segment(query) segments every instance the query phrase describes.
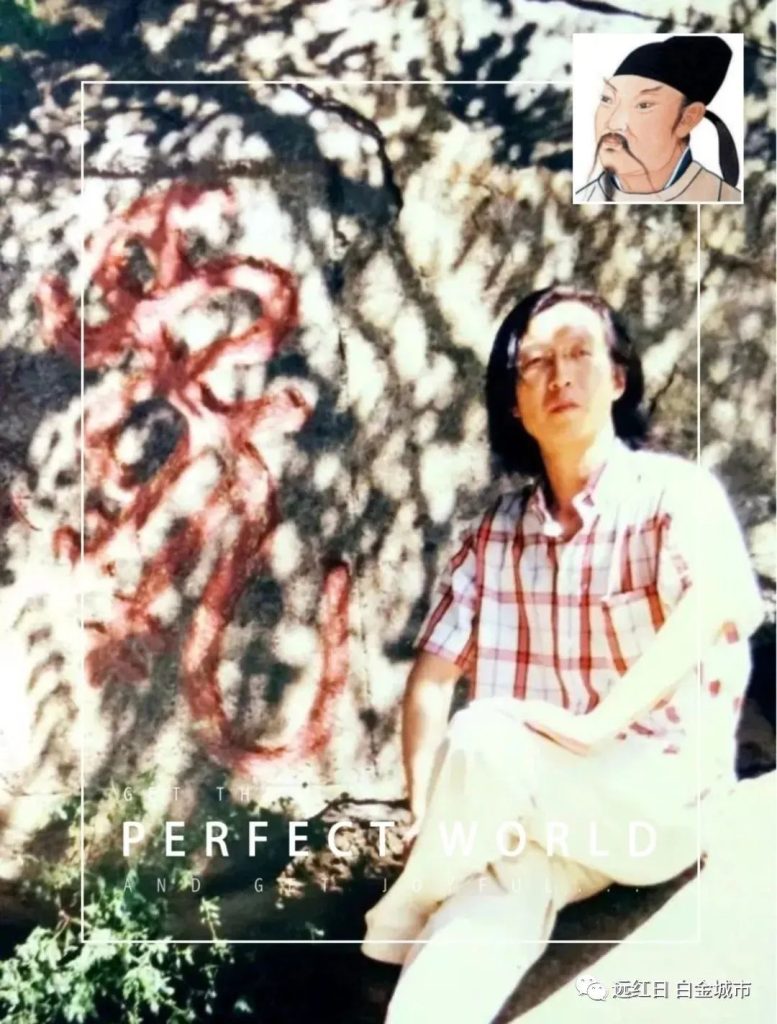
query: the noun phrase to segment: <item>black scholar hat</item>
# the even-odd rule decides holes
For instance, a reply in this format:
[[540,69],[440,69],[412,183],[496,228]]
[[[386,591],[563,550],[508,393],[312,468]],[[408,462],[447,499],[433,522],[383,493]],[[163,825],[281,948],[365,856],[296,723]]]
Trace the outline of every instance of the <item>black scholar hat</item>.
[[646,44],[633,51],[619,65],[614,75],[638,75],[672,86],[684,95],[689,102],[701,102],[706,105],[711,101],[724,81],[732,56],[732,50],[725,41],[715,36],[673,36],[664,41]]

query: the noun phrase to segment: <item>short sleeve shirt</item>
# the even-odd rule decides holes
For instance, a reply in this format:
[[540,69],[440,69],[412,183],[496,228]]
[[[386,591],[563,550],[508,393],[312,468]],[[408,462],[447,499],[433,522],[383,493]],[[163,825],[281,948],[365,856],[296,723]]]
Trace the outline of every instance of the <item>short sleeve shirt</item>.
[[561,539],[559,525],[550,515],[540,485],[504,495],[465,531],[437,586],[434,600],[418,639],[419,648],[455,662],[471,678],[471,696],[546,700],[578,713],[590,712],[639,657],[692,582],[699,584],[702,595],[714,586],[726,596],[728,615],[715,643],[700,652],[699,663],[667,698],[617,736],[623,741],[634,735],[655,737],[666,754],[678,753],[704,701],[705,724],[727,749],[724,756],[732,759],[736,721],[749,676],[750,662],[747,638],[763,618],[763,606],[739,526],[721,483],[706,469],[671,454],[631,450],[616,439],[605,463],[573,501],[583,525],[569,540]]

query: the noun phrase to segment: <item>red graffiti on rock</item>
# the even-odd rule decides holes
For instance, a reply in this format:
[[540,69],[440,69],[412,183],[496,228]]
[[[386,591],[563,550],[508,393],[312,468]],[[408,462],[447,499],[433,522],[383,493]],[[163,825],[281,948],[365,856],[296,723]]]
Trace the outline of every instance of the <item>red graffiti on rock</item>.
[[[166,191],[140,199],[94,234],[86,248],[91,283],[99,292],[105,314],[97,325],[82,325],[68,287],[60,277],[45,277],[37,293],[46,343],[73,360],[83,359],[86,370],[114,371],[115,383],[97,389],[97,398],[86,402],[84,434],[86,475],[84,557],[111,583],[111,613],[85,622],[87,678],[94,685],[148,680],[156,657],[179,650],[182,688],[201,741],[213,758],[245,775],[265,765],[308,759],[324,751],[331,738],[337,701],[347,682],[350,571],[339,561],[325,572],[320,612],[323,671],[303,728],[286,745],[248,747],[236,740],[218,679],[226,631],[247,581],[266,565],[275,528],[280,521],[275,484],[265,453],[280,435],[298,432],[313,411],[302,391],[292,386],[267,387],[259,398],[222,397],[215,378],[230,367],[263,364],[273,357],[298,323],[297,289],[292,274],[268,260],[227,256],[196,265],[187,255],[185,227],[187,214],[205,215],[209,221],[234,215],[237,206],[232,190],[177,183]],[[179,413],[183,428],[172,452],[156,472],[140,482],[120,445],[132,410],[153,399],[163,399]],[[262,309],[246,329],[192,350],[172,333],[176,320],[192,308],[233,291],[250,294]],[[203,582],[186,596],[195,606],[180,644],[170,621],[158,608],[173,587],[179,593],[204,564]],[[68,526],[55,532],[54,551],[75,563],[81,552],[81,536]],[[152,268],[152,279],[140,282],[130,269],[131,250],[140,246]],[[201,487],[207,477],[207,492],[187,511],[187,488]],[[122,560],[142,569],[128,586],[119,569]]]

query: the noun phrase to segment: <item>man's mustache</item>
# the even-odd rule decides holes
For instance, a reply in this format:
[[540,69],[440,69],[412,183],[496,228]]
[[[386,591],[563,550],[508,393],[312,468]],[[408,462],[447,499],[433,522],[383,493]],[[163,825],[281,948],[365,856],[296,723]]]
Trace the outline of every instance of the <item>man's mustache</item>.
[[619,133],[615,132],[605,132],[600,137],[597,143],[595,156],[598,156],[600,148],[607,143],[619,146],[625,152],[630,156],[634,156],[629,145],[627,138]]
[[[656,190],[646,166],[633,152],[626,137],[616,132],[609,131],[602,134],[597,143],[589,177],[593,170],[599,157],[602,145],[608,141],[619,146],[621,150],[632,158],[642,169],[650,183],[651,189]],[[612,198],[613,183],[611,177],[608,173],[605,182],[605,193],[608,199]],[[613,169],[603,162],[606,171],[610,171]]]
[[[594,165],[599,157],[600,151],[603,144],[608,141],[614,142],[620,146],[621,150],[633,159],[641,168],[650,181],[650,175],[645,165],[633,152],[626,137],[616,132],[606,132],[600,138],[597,144],[594,156]],[[605,168],[608,165],[604,164]]]

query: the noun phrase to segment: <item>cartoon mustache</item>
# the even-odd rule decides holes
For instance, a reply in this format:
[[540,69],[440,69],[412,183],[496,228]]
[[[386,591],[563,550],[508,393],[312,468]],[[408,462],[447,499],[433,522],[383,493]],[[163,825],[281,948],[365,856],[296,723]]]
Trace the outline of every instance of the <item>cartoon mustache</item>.
[[597,145],[597,149],[606,143],[619,144],[626,152],[630,152],[630,148],[627,139],[619,133],[615,132],[605,132],[600,138]]
[[[601,147],[606,142],[610,142],[619,146],[621,151],[625,153],[639,165],[645,174],[650,184],[651,189],[656,190],[649,172],[645,165],[633,152],[626,137],[616,132],[604,132],[598,141],[596,147],[589,177],[593,171],[600,154]],[[608,199],[612,198],[614,187],[611,177],[607,175],[604,185],[605,194]],[[605,163],[605,170],[610,170]]]

